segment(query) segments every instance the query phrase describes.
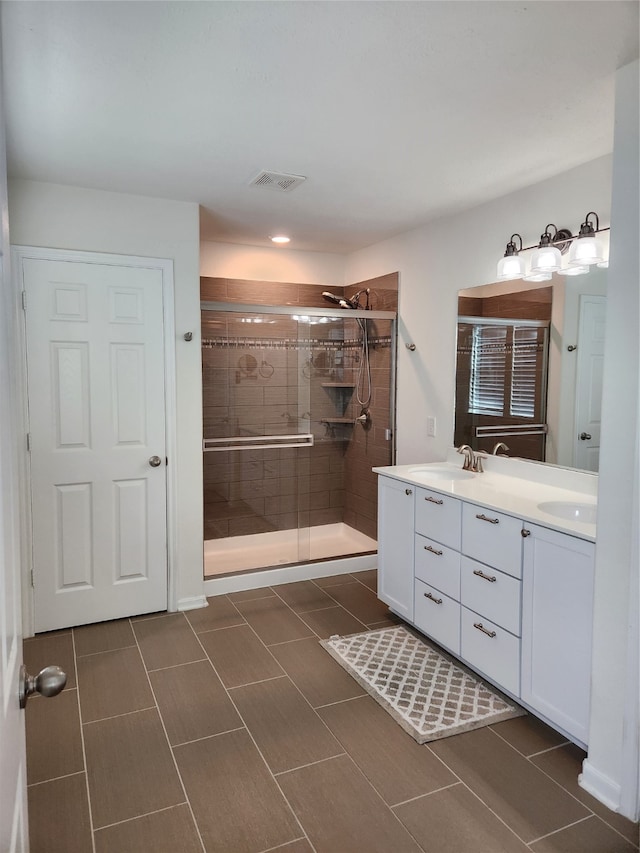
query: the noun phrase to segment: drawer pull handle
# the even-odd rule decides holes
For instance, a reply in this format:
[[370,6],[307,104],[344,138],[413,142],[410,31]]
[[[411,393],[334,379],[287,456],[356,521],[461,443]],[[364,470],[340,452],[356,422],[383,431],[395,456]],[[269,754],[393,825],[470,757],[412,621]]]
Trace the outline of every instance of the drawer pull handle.
[[443,555],[443,551],[434,549],[432,546],[424,546],[424,549],[434,554],[435,555],[439,556]]
[[407,488],[406,490],[405,488],[405,493],[408,497],[409,496],[413,493],[412,490]]
[[491,638],[495,638],[496,636],[496,632],[487,630],[482,624],[483,623],[474,623],[474,627],[482,632]]
[[497,578],[494,576],[489,576],[485,574],[480,570],[473,570],[473,574],[489,582],[493,583],[497,581]]
[[429,599],[440,606],[443,602],[444,601],[440,598],[436,598],[430,593],[424,593],[424,597]]
[[492,524],[499,524],[499,519],[497,518],[491,518],[483,514],[476,514],[476,518],[480,520],[488,522]]
[[440,499],[436,499],[430,496],[426,496],[428,497],[424,497],[425,501],[431,502],[438,505],[442,505],[444,500]]

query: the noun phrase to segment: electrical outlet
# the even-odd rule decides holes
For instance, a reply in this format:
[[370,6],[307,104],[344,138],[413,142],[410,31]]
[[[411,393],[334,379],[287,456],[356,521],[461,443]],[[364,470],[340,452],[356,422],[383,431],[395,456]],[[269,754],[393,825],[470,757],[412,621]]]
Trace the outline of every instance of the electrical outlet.
[[436,437],[436,418],[432,416],[427,417],[427,435],[430,437]]

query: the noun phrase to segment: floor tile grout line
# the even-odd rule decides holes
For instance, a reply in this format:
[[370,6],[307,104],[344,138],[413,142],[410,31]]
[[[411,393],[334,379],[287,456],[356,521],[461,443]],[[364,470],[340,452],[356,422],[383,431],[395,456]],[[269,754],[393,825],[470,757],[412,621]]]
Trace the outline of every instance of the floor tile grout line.
[[564,742],[548,748],[536,752],[524,756],[528,759],[530,759],[561,749],[566,746],[572,745],[571,741],[564,741]]
[[[332,596],[330,593],[326,593],[335,603],[362,625],[366,630],[367,628],[365,623]],[[286,601],[284,602],[294,615],[298,616],[299,619],[301,619],[308,629],[312,631],[315,635],[319,636],[315,630],[304,620],[304,614],[296,613],[290,605]],[[333,605],[331,605],[324,608],[320,608],[320,610],[326,610],[331,609]],[[305,611],[308,613],[319,612],[317,611]],[[340,584],[337,586],[344,586],[344,584]],[[283,599],[278,594],[278,598]],[[356,580],[354,577],[354,581]],[[276,593],[277,596],[277,590]]]
[[294,839],[283,844],[275,847],[271,847],[265,850],[260,851],[260,853],[277,853],[277,851],[285,849],[286,847],[299,841],[308,840],[306,837],[299,837],[301,838]]
[[[182,666],[198,663],[206,662],[209,659],[205,658],[200,658],[195,660],[189,661],[184,661],[180,663],[171,665],[164,667],[160,667],[149,669],[146,666],[144,667],[147,673],[158,672],[176,668]],[[143,661],[144,664],[144,658]]]
[[146,711],[153,710],[157,705],[153,705],[143,708],[135,709],[131,711],[113,715],[93,720],[88,720],[82,723],[82,726],[87,726],[106,721],[123,717],[128,716]]
[[303,640],[314,639],[318,637],[309,626],[307,626],[305,622],[305,627],[307,627],[312,633],[306,636],[297,638],[294,640],[278,641],[280,642],[265,644],[268,648],[272,648],[276,646],[284,645],[297,640]]
[[215,732],[215,733],[191,740],[170,745],[172,749],[176,749],[185,746],[218,737],[238,731],[241,731],[245,729],[244,725],[220,732]]
[[281,679],[288,677],[286,671],[281,675],[274,676],[264,679],[260,679],[256,681],[244,683],[239,685],[233,685],[227,686],[223,684],[223,685],[227,691],[231,690],[235,690],[251,686]]
[[[367,626],[357,617],[338,602],[336,602],[336,606],[342,610],[358,622],[359,622],[363,629],[367,631]],[[308,628],[313,631],[315,636],[317,636],[319,640],[324,639],[320,634],[307,623],[305,622]],[[307,615],[303,613],[300,617],[304,623],[304,615]],[[325,608],[328,609],[335,609],[333,608]]]
[[[312,849],[316,853],[317,852],[299,818],[278,782],[267,762],[262,751],[248,727],[245,720],[231,694],[224,684],[213,662],[209,659],[213,670],[219,679],[228,697],[245,728],[267,771],[275,783],[289,810]],[[258,640],[264,647],[271,656],[278,666],[280,666],[278,662],[258,636],[250,624],[250,628],[256,636]],[[206,651],[202,645],[197,634],[193,631],[195,637],[202,647],[206,655]]]
[[[146,669],[145,665],[145,673],[153,699],[156,704],[156,709],[174,766],[181,787],[185,798],[188,805],[192,820],[202,848],[203,853],[206,853],[206,848],[197,822],[190,801],[171,743],[168,735],[163,717],[158,704],[157,698],[149,673]],[[139,639],[133,630],[140,655],[144,663],[144,658],[139,643]],[[184,622],[193,630],[186,617]]]
[[553,836],[568,829],[593,818],[596,815],[590,814],[564,826],[529,841],[528,844],[532,845],[540,841]]
[[42,785],[79,775],[86,773],[86,770],[83,770],[70,773],[48,779],[42,780],[36,782],[28,783],[26,788],[31,788]]
[[178,803],[139,815],[109,824],[95,828],[95,832],[99,832],[107,829],[134,821],[146,817],[164,812],[184,805],[188,805],[188,801],[186,800],[182,803]]
[[528,846],[526,841],[499,815],[481,798],[479,794],[472,789],[470,785],[457,774],[446,762],[443,758],[431,749],[428,742],[423,745],[428,749],[431,754],[435,756],[456,779],[480,802],[484,805],[486,809],[515,836],[523,845]]
[[121,651],[131,648],[136,648],[135,643],[131,643],[133,644],[108,649],[104,649],[94,652],[86,653],[88,654],[77,655],[77,659],[80,660],[86,658],[93,657],[97,655],[106,654],[114,652]]
[[197,630],[196,632],[194,626],[189,623],[194,630],[198,635],[203,634],[211,633],[221,631],[228,630],[232,628],[241,627],[247,624],[246,620],[243,619],[243,621],[233,625],[229,625],[221,626],[217,628],[209,628],[205,630]]
[[78,708],[80,734],[85,774],[85,781],[87,796],[87,804],[89,816],[89,827],[91,839],[92,851],[96,853],[94,830],[94,824],[91,794],[89,782],[89,772],[84,734],[84,727],[82,715],[82,710],[80,698],[80,689],[78,673],[75,639],[75,632],[72,628],[71,634],[72,640],[73,661],[76,684],[76,696]]
[[129,617],[129,622],[130,620],[133,630],[133,625],[140,622],[151,621],[173,615],[174,612],[167,611],[165,612],[159,613],[151,615],[152,614],[147,615],[143,614],[133,617]]
[[462,783],[455,781],[448,785],[442,786],[438,788],[397,803],[389,805],[392,810],[408,804],[417,800],[425,798],[450,788],[455,787]]
[[363,693],[356,696],[348,697],[344,699],[333,702],[322,704],[324,705],[314,706],[314,710],[317,712],[323,709],[343,704],[370,696],[367,692],[363,692]]
[[298,771],[303,769],[327,762],[336,758],[342,757],[347,755],[346,751],[344,751],[311,762],[281,771],[272,771],[275,778],[278,778],[284,775]]

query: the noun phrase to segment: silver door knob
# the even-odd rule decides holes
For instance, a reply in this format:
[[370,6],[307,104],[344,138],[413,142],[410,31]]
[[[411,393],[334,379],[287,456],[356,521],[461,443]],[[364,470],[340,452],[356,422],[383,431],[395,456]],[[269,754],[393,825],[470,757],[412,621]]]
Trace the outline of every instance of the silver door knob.
[[162,461],[160,457],[156,455],[153,456],[149,458],[149,465],[152,467],[159,467],[162,463]]
[[592,437],[591,434],[585,433],[587,432],[582,432],[579,437],[579,439],[584,441],[587,440],[591,440]]
[[66,673],[59,666],[49,666],[40,671],[37,676],[30,676],[23,664],[20,669],[19,682],[19,698],[20,708],[25,708],[28,698],[36,692],[46,697],[50,697],[58,695],[65,687],[67,679]]

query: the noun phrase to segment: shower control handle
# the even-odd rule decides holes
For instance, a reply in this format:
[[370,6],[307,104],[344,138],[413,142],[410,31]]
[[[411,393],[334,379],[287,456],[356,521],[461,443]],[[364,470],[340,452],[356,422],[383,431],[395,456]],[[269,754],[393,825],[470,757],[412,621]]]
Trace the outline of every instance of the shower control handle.
[[160,457],[156,455],[155,455],[149,458],[149,465],[154,468],[159,467],[162,463],[162,461]]

